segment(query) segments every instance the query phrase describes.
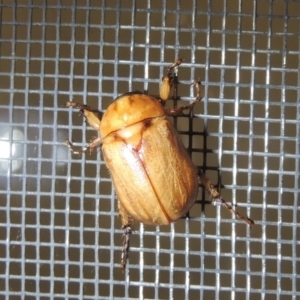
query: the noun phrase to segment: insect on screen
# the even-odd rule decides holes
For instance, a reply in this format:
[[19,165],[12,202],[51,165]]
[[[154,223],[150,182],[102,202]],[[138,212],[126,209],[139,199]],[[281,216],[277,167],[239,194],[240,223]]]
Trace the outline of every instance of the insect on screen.
[[[300,299],[299,159],[300,125],[300,42],[300,1],[208,1],[113,1],[54,1],[23,0],[15,2],[2,0],[0,6],[0,292],[2,299],[283,299]],[[191,82],[200,77],[204,98],[194,106],[193,113],[171,118],[194,162],[216,185],[225,200],[234,205],[237,210],[253,219],[256,224],[251,228],[220,205],[211,206],[209,196],[200,183],[197,202],[189,212],[189,216],[167,226],[158,227],[134,223],[129,261],[124,274],[120,268],[122,233],[115,193],[100,148],[81,156],[72,155],[64,141],[71,139],[79,148],[87,145],[97,132],[86,125],[80,113],[64,106],[67,101],[77,101],[104,112],[114,98],[129,91],[138,90],[153,95],[158,95],[159,84],[169,65],[178,57],[185,59],[178,69],[178,100],[168,102],[168,107],[186,105],[195,99],[195,92]]]

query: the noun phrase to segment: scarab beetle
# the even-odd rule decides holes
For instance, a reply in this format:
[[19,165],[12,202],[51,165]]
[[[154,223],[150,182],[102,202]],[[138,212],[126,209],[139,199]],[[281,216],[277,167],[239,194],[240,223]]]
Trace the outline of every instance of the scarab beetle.
[[226,203],[211,183],[200,170],[196,168],[181,141],[178,133],[166,116],[182,114],[184,110],[190,109],[201,99],[200,92],[200,81],[193,82],[196,89],[196,97],[193,103],[187,106],[170,109],[165,109],[164,104],[168,100],[173,82],[177,75],[175,70],[183,62],[178,58],[168,69],[162,81],[158,98],[137,91],[124,94],[113,101],[103,115],[101,121],[99,112],[76,102],[67,102],[66,106],[79,108],[89,124],[99,132],[99,137],[95,139],[85,148],[80,151],[74,151],[72,143],[68,140],[66,141],[70,149],[75,153],[81,153],[101,145],[104,160],[110,172],[117,194],[119,212],[124,232],[123,237],[123,247],[120,267],[125,268],[129,251],[129,235],[131,231],[131,224],[132,220],[151,225],[166,225],[176,221],[187,213],[196,200],[198,189],[198,177],[214,199],[219,201],[238,217],[243,219],[250,225],[254,224],[252,220],[242,216]]

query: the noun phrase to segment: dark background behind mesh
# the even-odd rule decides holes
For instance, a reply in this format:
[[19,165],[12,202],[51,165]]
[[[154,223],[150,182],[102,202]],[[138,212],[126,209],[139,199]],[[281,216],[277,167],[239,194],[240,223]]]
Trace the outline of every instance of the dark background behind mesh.
[[[0,5],[0,293],[2,299],[139,299],[296,299],[300,297],[299,224],[299,131],[300,1],[129,1],[15,1],[1,0]],[[201,79],[205,98],[196,106],[194,118],[182,117],[173,120],[198,167],[203,165],[207,175],[220,186],[225,199],[238,205],[238,210],[256,220],[253,230],[219,206],[195,204],[190,213],[190,219],[183,219],[169,226],[156,227],[134,224],[135,233],[131,237],[131,254],[127,271],[123,275],[120,269],[121,231],[114,191],[99,149],[91,155],[76,156],[71,154],[64,141],[68,137],[83,147],[97,133],[86,125],[77,112],[63,107],[65,101],[79,101],[104,111],[114,97],[131,90],[139,90],[157,94],[159,82],[167,67],[177,56],[185,59],[179,70],[181,100],[176,105],[186,104],[193,99],[194,92],[190,84],[196,77]],[[198,200],[208,200],[208,195],[200,189]]]

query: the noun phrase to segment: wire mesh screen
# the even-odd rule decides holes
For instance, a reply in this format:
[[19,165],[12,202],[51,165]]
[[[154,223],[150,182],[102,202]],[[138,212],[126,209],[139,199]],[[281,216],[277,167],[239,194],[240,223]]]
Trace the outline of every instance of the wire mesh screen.
[[[300,299],[299,159],[300,123],[299,99],[300,31],[300,1],[133,1],[9,1],[1,0],[0,5],[0,285],[1,299],[276,299]],[[240,212],[251,217],[257,224],[251,229],[220,206],[206,204],[209,196],[200,185],[198,199],[187,217],[169,226],[153,227],[134,223],[129,264],[124,274],[120,269],[122,234],[115,193],[100,150],[81,156],[72,155],[64,142],[69,138],[82,148],[98,133],[86,125],[79,113],[63,106],[68,101],[76,101],[104,111],[115,97],[128,91],[137,90],[157,95],[160,81],[168,66],[178,57],[185,58],[178,71],[180,101],[168,101],[170,106],[187,104],[195,98],[191,81],[200,77],[205,98],[195,106],[193,118],[187,115],[172,119],[196,165],[202,167],[208,177],[219,187],[224,199],[235,204]]]

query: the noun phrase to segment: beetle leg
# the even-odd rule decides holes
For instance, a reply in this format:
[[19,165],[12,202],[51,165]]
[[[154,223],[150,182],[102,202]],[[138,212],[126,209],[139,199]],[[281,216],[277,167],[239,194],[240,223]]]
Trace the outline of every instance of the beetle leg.
[[237,211],[223,199],[222,195],[218,192],[210,180],[206,177],[202,171],[198,168],[198,174],[202,183],[205,187],[209,193],[212,199],[213,199],[212,202],[219,203],[221,203],[228,210],[238,218],[246,222],[250,227],[255,224],[253,220],[249,218],[242,215]]
[[167,70],[166,74],[162,79],[159,92],[159,98],[161,101],[163,105],[164,105],[167,100],[168,100],[174,77],[172,73],[173,73],[175,68],[179,66],[182,62],[183,60],[180,58],[178,58],[172,65],[171,64]]
[[126,267],[127,262],[129,255],[130,245],[130,241],[129,236],[132,232],[130,225],[125,225],[127,226],[122,226],[123,231],[122,240],[123,238],[122,245],[121,262],[121,269],[124,271]]
[[68,101],[70,102],[66,102],[65,106],[67,107],[78,108],[80,109],[80,113],[85,117],[87,123],[96,130],[99,131],[101,120],[103,113],[97,110],[92,109],[88,106],[77,102],[72,102]]
[[65,103],[65,105],[66,107],[79,108],[81,112],[83,109],[87,109],[90,108],[86,105],[76,102],[72,101],[69,101]]
[[122,238],[123,239],[122,244],[121,263],[121,267],[123,271],[126,267],[127,262],[129,255],[130,247],[130,243],[129,236],[132,232],[132,231],[128,214],[124,207],[118,199],[118,204],[119,212],[122,224],[123,233]]
[[175,67],[179,66],[183,61],[183,59],[179,58],[176,60],[175,61],[168,69],[167,72],[168,77],[169,76],[171,76],[171,74]]
[[[100,121],[102,114],[100,111],[90,109],[89,106],[76,102],[72,102],[68,101],[65,105],[67,107],[78,108],[80,109],[80,113],[85,117],[87,123],[91,126],[98,131],[99,131],[101,121]],[[66,142],[71,151],[75,154],[80,154],[84,153],[89,149],[91,153],[92,151],[95,147],[101,146],[102,142],[101,138],[99,137],[100,138],[95,138],[91,143],[84,148],[80,150],[75,150],[73,145],[71,141],[70,140],[66,140]]]
[[72,142],[69,140],[68,139],[65,141],[67,145],[71,151],[73,153],[78,155],[84,153],[88,150],[90,150],[90,154],[92,152],[94,148],[100,146],[102,144],[102,140],[99,136],[99,138],[94,139],[91,143],[84,148],[83,148],[79,150],[75,150]]
[[184,110],[191,109],[192,109],[194,105],[202,99],[201,90],[201,82],[198,80],[197,82],[196,80],[192,82],[191,85],[194,85],[196,90],[196,97],[194,101],[190,104],[185,106],[178,107],[167,109],[165,109],[166,114],[171,116],[175,116],[180,115],[182,114]]

